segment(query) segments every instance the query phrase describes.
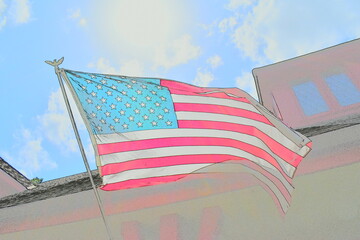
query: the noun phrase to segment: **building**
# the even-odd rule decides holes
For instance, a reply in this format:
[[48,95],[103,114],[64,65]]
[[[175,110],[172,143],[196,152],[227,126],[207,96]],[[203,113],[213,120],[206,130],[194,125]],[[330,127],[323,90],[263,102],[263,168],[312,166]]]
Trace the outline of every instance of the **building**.
[[[313,150],[301,163],[294,181],[295,189],[292,204],[287,214],[283,218],[279,213],[269,195],[247,175],[234,171],[228,173],[212,174],[205,178],[189,177],[177,182],[142,188],[111,192],[100,191],[111,233],[115,239],[135,240],[140,239],[199,239],[203,240],[220,239],[340,239],[360,239],[360,191],[358,187],[360,183],[360,100],[359,94],[360,84],[360,39],[292,59],[255,69],[253,73],[261,103],[291,127],[310,137],[313,142]],[[106,232],[88,177],[84,173],[46,182],[33,189],[15,192],[0,199],[0,239],[84,239],[108,239]],[[99,184],[100,180],[96,171],[94,171],[95,183]]]

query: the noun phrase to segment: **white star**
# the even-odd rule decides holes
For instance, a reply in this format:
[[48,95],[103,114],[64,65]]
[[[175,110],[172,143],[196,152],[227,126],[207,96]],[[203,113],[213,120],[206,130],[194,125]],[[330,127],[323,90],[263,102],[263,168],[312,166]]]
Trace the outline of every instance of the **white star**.
[[138,109],[136,109],[134,110],[135,114],[139,114],[140,112],[140,110]]
[[101,88],[102,90],[102,85],[99,84],[95,87],[100,90]]
[[136,92],[139,96],[140,94],[141,96],[142,92],[141,90],[137,90]]
[[131,98],[133,102],[134,100],[134,103],[137,99],[137,98],[133,96]]
[[172,122],[168,120],[166,123],[169,127],[170,126],[172,125]]
[[142,107],[146,107],[146,104],[143,102],[141,102],[140,105]]
[[89,84],[93,83],[92,82],[91,80],[86,79],[85,81]]
[[98,125],[97,127],[96,125],[96,129],[100,132],[102,131],[102,127]]
[[147,86],[143,84],[143,85],[140,86],[144,89],[147,89]]
[[108,117],[110,117],[111,113],[107,111],[106,110],[105,115]]
[[115,104],[111,104],[110,107],[112,109],[116,109],[116,105]]
[[118,88],[114,85],[112,85],[111,88],[115,90]]
[[128,117],[129,121],[134,121],[134,117],[132,116],[130,116]]
[[122,125],[124,129],[128,129],[128,124],[125,123]]
[[94,92],[89,93],[94,97],[96,97],[97,93],[93,91]]
[[112,95],[112,91],[109,90],[105,93],[109,96]]
[[125,115],[125,111],[124,110],[120,110],[119,112],[121,115]]
[[159,98],[163,101],[166,101],[166,98],[162,96],[162,97]]
[[146,100],[149,101],[151,100],[151,97],[150,96],[146,96]]
[[110,130],[114,130],[113,131],[115,130],[115,126],[111,125],[109,125]]
[[158,107],[161,105],[159,102],[155,102],[155,106]]
[[151,114],[155,112],[155,110],[151,108],[150,107],[149,111]]
[[163,115],[160,114],[157,116],[159,120],[163,119]]
[[131,80],[131,81],[134,85],[136,82],[135,80]]
[[107,99],[103,97],[104,98],[99,99],[102,101],[100,102],[106,103]]
[[94,75],[90,75],[91,78],[96,78],[96,76]]
[[102,106],[100,105],[96,105],[96,109],[99,110],[101,110]]
[[92,118],[95,118],[96,117],[96,113],[93,112],[90,114]]
[[93,102],[90,98],[87,98],[86,101],[90,104],[94,103]]
[[165,108],[162,110],[166,113],[169,113],[169,109]]
[[143,116],[144,120],[148,120],[149,118],[149,116],[145,115]]
[[132,88],[132,85],[128,84],[125,86],[129,89]]
[[84,90],[86,90],[87,87],[83,85],[80,87]]
[[158,94],[154,91],[152,91],[150,92],[154,95]]
[[139,122],[137,123],[138,127],[142,127],[143,125],[143,123],[141,122]]
[[106,120],[102,119],[99,121],[104,124],[106,124]]
[[156,87],[160,90],[164,88],[160,86],[159,86]]
[[121,90],[121,94],[126,95],[127,95],[127,92],[123,90],[122,92]]
[[105,85],[107,82],[108,81],[104,79],[103,78],[100,82]]
[[119,121],[119,117],[118,119],[117,117],[113,119],[115,123],[118,123]]
[[151,123],[153,126],[157,126],[157,122],[156,121],[152,121]]
[[129,107],[130,109],[131,105],[130,103],[126,103],[125,105],[128,109]]
[[115,98],[118,102],[121,102],[122,100],[122,98],[118,96]]

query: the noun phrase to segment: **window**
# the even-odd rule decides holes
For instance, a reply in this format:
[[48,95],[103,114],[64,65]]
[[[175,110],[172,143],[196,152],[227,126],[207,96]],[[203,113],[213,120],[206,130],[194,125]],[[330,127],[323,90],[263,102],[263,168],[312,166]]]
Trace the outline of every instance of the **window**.
[[345,106],[360,102],[360,92],[350,79],[349,79],[347,75],[343,74],[336,74],[338,75],[333,75],[326,78],[325,80],[329,87],[331,91],[332,91],[340,105]]
[[305,115],[310,116],[323,112],[325,112],[329,110],[329,108],[325,101],[318,90],[317,86],[312,82],[306,82],[293,86],[293,89],[298,100],[305,114]]

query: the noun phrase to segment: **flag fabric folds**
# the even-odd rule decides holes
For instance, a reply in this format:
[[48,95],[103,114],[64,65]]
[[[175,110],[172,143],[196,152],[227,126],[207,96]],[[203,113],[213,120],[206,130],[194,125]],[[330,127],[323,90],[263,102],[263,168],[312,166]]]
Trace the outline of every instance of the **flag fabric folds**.
[[80,72],[62,69],[62,76],[68,84],[87,127],[95,150],[98,168],[103,180],[102,190],[116,190],[146,186],[175,181],[190,174],[200,174],[206,167],[230,161],[240,163],[247,168],[273,192],[281,207],[285,212],[289,205],[293,176],[298,165],[310,150],[311,144],[309,139],[288,128],[248,94],[236,88],[203,88],[175,81],[152,78],[131,77]]

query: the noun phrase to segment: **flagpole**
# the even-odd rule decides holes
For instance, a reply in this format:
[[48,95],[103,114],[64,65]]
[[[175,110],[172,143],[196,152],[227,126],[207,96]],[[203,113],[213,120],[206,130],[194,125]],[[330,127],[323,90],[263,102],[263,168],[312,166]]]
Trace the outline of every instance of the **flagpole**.
[[94,191],[95,196],[97,200],[98,206],[101,213],[104,224],[109,238],[109,240],[112,240],[110,228],[109,229],[108,223],[105,216],[105,212],[102,203],[99,193],[95,185],[91,172],[90,168],[80,136],[78,130],[72,111],[70,105],[60,73],[59,65],[63,62],[64,58],[63,56],[62,58],[58,60],[54,59],[54,61],[44,61],[48,64],[54,67],[59,83],[63,96],[65,103],[71,122],[77,141],[82,157],[85,166],[91,182],[92,187]]

